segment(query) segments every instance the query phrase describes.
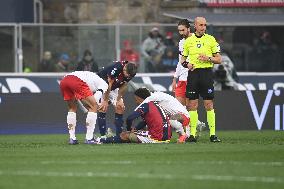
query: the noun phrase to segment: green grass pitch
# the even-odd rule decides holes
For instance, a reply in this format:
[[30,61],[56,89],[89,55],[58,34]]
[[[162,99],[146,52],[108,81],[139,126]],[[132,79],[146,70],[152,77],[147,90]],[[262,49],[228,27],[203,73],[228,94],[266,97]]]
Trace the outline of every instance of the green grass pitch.
[[[96,188],[104,189],[111,188],[135,188],[162,189],[188,188],[197,189],[201,188],[208,189],[242,189],[246,188],[253,189],[280,189],[284,188],[284,131],[219,131],[218,136],[222,139],[222,143],[214,144],[209,142],[207,133],[203,133],[197,144],[127,144],[89,145],[81,144],[74,146],[67,145],[67,135],[0,135],[0,189],[20,189],[24,188],[33,189],[52,189],[57,188],[61,189]],[[82,144],[84,136],[77,135]]]

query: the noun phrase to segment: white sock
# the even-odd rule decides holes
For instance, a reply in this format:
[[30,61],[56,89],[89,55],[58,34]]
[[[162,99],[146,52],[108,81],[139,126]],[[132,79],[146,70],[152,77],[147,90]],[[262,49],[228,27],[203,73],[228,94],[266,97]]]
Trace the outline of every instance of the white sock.
[[75,132],[76,124],[76,113],[74,112],[68,112],[67,117],[67,121],[69,132],[70,138],[74,140],[76,140]]
[[179,121],[175,120],[169,120],[169,121],[171,125],[176,131],[179,135],[184,135],[185,133],[182,125]]
[[187,126],[185,127],[186,133],[187,134],[185,135],[190,136],[190,128],[191,127]]
[[86,128],[87,130],[86,135],[86,139],[89,140],[93,139],[94,135],[93,135],[95,128],[96,121],[97,119],[97,113],[92,112],[88,112],[86,119]]

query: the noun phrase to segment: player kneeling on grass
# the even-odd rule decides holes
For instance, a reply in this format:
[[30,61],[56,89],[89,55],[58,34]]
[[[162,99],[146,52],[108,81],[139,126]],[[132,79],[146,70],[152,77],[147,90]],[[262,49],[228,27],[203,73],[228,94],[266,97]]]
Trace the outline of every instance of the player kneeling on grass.
[[[144,100],[148,97],[148,93],[144,93],[144,91],[136,90],[134,93],[135,102],[140,106],[134,110],[133,113],[128,116],[127,121],[127,131],[122,132],[119,136],[110,137],[105,139],[101,138],[99,141],[103,143],[121,143],[125,142],[142,143],[169,143],[171,138],[171,127],[168,116],[163,108],[156,102],[152,101],[143,103]],[[143,119],[136,127],[132,128],[133,121],[139,117]],[[147,126],[147,131],[142,130]]]
[[76,116],[78,101],[81,101],[84,106],[88,111],[86,119],[86,137],[85,144],[96,144],[96,140],[94,140],[94,135],[93,135],[97,118],[97,113],[98,103],[102,96],[108,88],[108,84],[101,78],[96,74],[92,72],[86,71],[75,71],[64,76],[60,83],[60,89],[65,101],[67,102],[68,107],[67,122],[70,136],[69,143],[73,145],[78,144],[78,140],[77,140],[75,135],[76,121]]
[[[136,94],[140,95],[144,101],[140,104],[151,102],[151,101],[156,102],[165,110],[169,117],[169,121],[172,127],[175,129],[179,136],[178,143],[184,143],[187,136],[184,131],[185,128],[189,127],[190,118],[186,109],[177,99],[170,95],[163,92],[155,92],[151,93],[147,88],[140,88],[136,90]],[[138,107],[136,109],[140,107],[138,105]]]

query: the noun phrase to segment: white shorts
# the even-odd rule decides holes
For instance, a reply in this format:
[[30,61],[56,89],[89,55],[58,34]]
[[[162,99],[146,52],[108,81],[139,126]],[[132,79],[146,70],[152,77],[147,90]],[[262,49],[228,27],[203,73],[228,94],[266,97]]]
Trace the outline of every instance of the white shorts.
[[151,134],[150,136],[148,131],[141,131],[139,130],[134,132],[136,135],[138,139],[141,143],[168,143],[171,141],[169,140],[163,141],[159,141],[151,138]]

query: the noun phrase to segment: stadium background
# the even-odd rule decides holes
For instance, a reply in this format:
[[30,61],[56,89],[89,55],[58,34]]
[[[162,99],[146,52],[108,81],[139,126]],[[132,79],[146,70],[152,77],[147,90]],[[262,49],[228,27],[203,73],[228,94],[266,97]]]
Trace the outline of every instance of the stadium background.
[[[4,0],[0,2],[0,189],[23,188],[35,189],[66,188],[72,189],[83,188],[152,188],[237,189],[241,188],[276,189],[284,188],[284,151],[283,147],[284,111],[283,91],[284,85],[284,0]],[[172,36],[174,40],[179,41],[176,24],[180,17],[191,19],[198,14],[206,16],[208,23],[208,33],[215,35],[221,45],[224,59],[223,66],[234,65],[239,79],[234,90],[219,90],[216,92],[217,134],[223,142],[214,145],[208,139],[208,130],[201,133],[197,143],[176,144],[177,135],[173,131],[173,137],[170,144],[147,144],[143,145],[129,144],[83,145],[85,137],[84,116],[80,111],[77,137],[80,145],[67,145],[68,136],[66,125],[66,107],[59,92],[58,83],[65,73],[39,73],[39,66],[45,52],[50,51],[56,64],[63,53],[68,54],[73,62],[81,60],[85,49],[91,50],[100,68],[112,63],[113,60],[118,59],[126,40],[131,41],[134,49],[140,56],[142,43],[152,28],[156,26],[165,38]],[[139,57],[140,72],[129,85],[129,91],[126,95],[127,115],[134,107],[132,95],[134,89],[140,86],[146,86],[152,89],[171,93],[170,86],[173,72],[144,73],[143,58]],[[200,108],[200,120],[205,120],[204,109]],[[113,121],[112,108],[106,118]],[[263,39],[267,40],[265,45],[260,43]],[[108,126],[112,126],[112,122],[108,121]]]

